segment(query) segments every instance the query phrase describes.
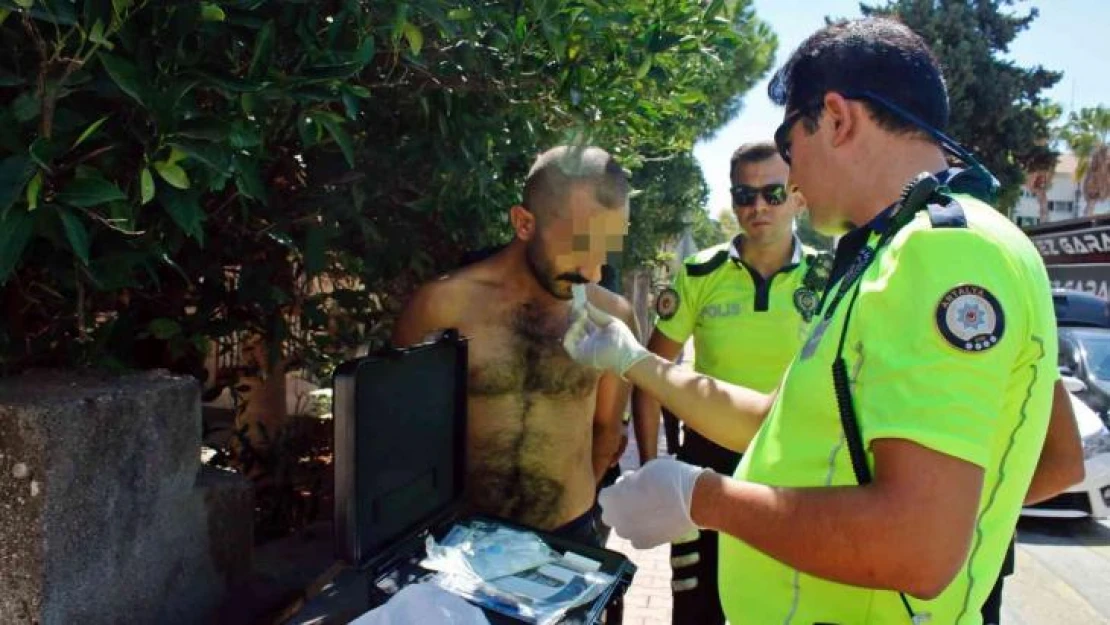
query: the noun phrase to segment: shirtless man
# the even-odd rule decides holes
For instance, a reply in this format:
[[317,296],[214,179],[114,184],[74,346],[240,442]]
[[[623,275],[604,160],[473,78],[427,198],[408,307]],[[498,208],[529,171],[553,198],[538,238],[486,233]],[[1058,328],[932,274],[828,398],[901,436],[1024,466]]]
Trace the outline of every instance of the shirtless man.
[[521,204],[509,209],[515,239],[497,254],[420,287],[399,318],[392,339],[395,346],[412,345],[440,329],[456,328],[469,340],[467,475],[467,501],[472,510],[595,544],[600,543],[595,496],[598,482],[617,459],[630,387],[615,374],[601,375],[570,360],[560,342],[568,325],[573,284],[584,284],[588,300],[630,324],[636,323],[630,306],[623,298],[597,286],[606,252],[618,250],[627,231],[629,186],[624,172],[608,153],[598,148],[557,147],[539,156],[528,175]]

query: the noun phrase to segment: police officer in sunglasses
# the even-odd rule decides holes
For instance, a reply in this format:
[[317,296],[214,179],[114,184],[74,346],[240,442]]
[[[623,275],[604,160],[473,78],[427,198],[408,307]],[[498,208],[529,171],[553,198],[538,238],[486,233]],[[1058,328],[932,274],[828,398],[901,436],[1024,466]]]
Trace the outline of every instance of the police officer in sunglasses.
[[[832,258],[804,246],[794,233],[794,219],[805,206],[801,193],[788,191],[789,170],[771,141],[742,145],[732,156],[730,166],[732,205],[742,232],[731,242],[705,249],[685,259],[671,286],[656,295],[657,322],[647,349],[672,362],[680,354],[686,341],[692,338],[695,345],[695,371],[766,393],[773,391],[790,361],[802,346],[804,325],[812,315]],[[724,625],[725,619],[717,589],[717,532],[702,529],[677,538],[671,546],[673,609],[673,624]],[[741,456],[687,427],[677,455],[679,460],[729,475],[735,470]],[[633,411],[641,464],[656,459],[661,404],[647,393],[634,392]]]
[[829,24],[808,38],[772,80],[768,95],[786,111],[775,141],[807,201],[815,229],[826,234],[842,234],[828,281],[802,347],[775,390],[768,394],[679,369],[644,349],[623,323],[588,305],[581,307],[564,338],[564,348],[579,362],[618,373],[663,402],[690,427],[745,455],[731,477],[678,460],[656,459],[599,495],[605,522],[640,549],[671,541],[698,527],[720,531],[720,594],[725,613],[732,625],[778,623],[798,625],[981,625],[982,607],[999,574],[1018,514],[1037,472],[1059,383],[1056,367],[1057,341],[1050,286],[1044,264],[1032,242],[988,202],[997,182],[965,149],[942,132],[948,117],[948,97],[939,64],[923,39],[898,21],[872,18]]

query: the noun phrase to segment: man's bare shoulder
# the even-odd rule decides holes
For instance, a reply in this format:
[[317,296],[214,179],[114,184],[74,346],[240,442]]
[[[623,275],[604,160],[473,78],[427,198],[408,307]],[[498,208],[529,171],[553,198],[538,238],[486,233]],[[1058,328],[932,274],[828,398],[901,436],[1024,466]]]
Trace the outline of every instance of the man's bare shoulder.
[[590,303],[617,318],[622,320],[627,324],[631,324],[634,319],[634,312],[632,307],[628,300],[621,295],[599,286],[591,284],[587,286],[587,296]]
[[411,297],[397,320],[393,335],[393,344],[398,345],[408,345],[423,340],[428,334],[447,328],[458,328],[464,321],[465,313],[473,308],[475,302],[488,301],[489,292],[497,286],[495,267],[491,266],[491,259],[486,259],[442,275],[421,285]]

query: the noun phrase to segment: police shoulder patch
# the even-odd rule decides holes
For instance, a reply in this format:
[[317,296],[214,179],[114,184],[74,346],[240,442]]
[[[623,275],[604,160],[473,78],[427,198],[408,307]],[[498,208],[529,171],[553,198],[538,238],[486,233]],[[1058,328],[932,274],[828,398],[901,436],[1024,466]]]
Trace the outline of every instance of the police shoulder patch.
[[665,288],[656,296],[655,308],[657,313],[662,320],[670,320],[677,312],[680,303],[678,292],[672,288]]
[[954,347],[964,352],[981,352],[991,349],[1001,340],[1005,329],[1005,315],[996,297],[983,287],[975,285],[962,285],[951,289],[943,295],[937,305],[935,315],[937,328],[945,340]]

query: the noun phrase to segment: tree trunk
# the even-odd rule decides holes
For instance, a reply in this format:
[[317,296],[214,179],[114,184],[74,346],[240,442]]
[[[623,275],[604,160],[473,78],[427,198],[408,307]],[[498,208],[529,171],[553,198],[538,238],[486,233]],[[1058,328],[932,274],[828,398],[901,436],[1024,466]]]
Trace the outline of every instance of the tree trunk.
[[1082,190],[1086,203],[1085,212],[1087,216],[1093,215],[1096,205],[1100,202],[1110,197],[1110,148],[1106,145],[1101,145],[1092,152],[1082,185]]
[[1029,176],[1028,186],[1038,203],[1039,209],[1039,223],[1044,223],[1048,221],[1048,210],[1047,189],[1049,182],[1054,175],[1054,171],[1045,170],[1047,171],[1033,172]]
[[[235,427],[236,431],[243,431],[252,450],[262,454],[266,453],[284,428],[288,416],[286,398],[287,393],[286,370],[290,361],[284,357],[272,362],[267,356],[266,341],[261,337],[253,337],[243,351],[245,364],[257,373],[250,375],[243,375],[236,382],[237,409]],[[255,475],[263,467],[245,467],[248,475]],[[243,442],[233,438],[240,453]]]

